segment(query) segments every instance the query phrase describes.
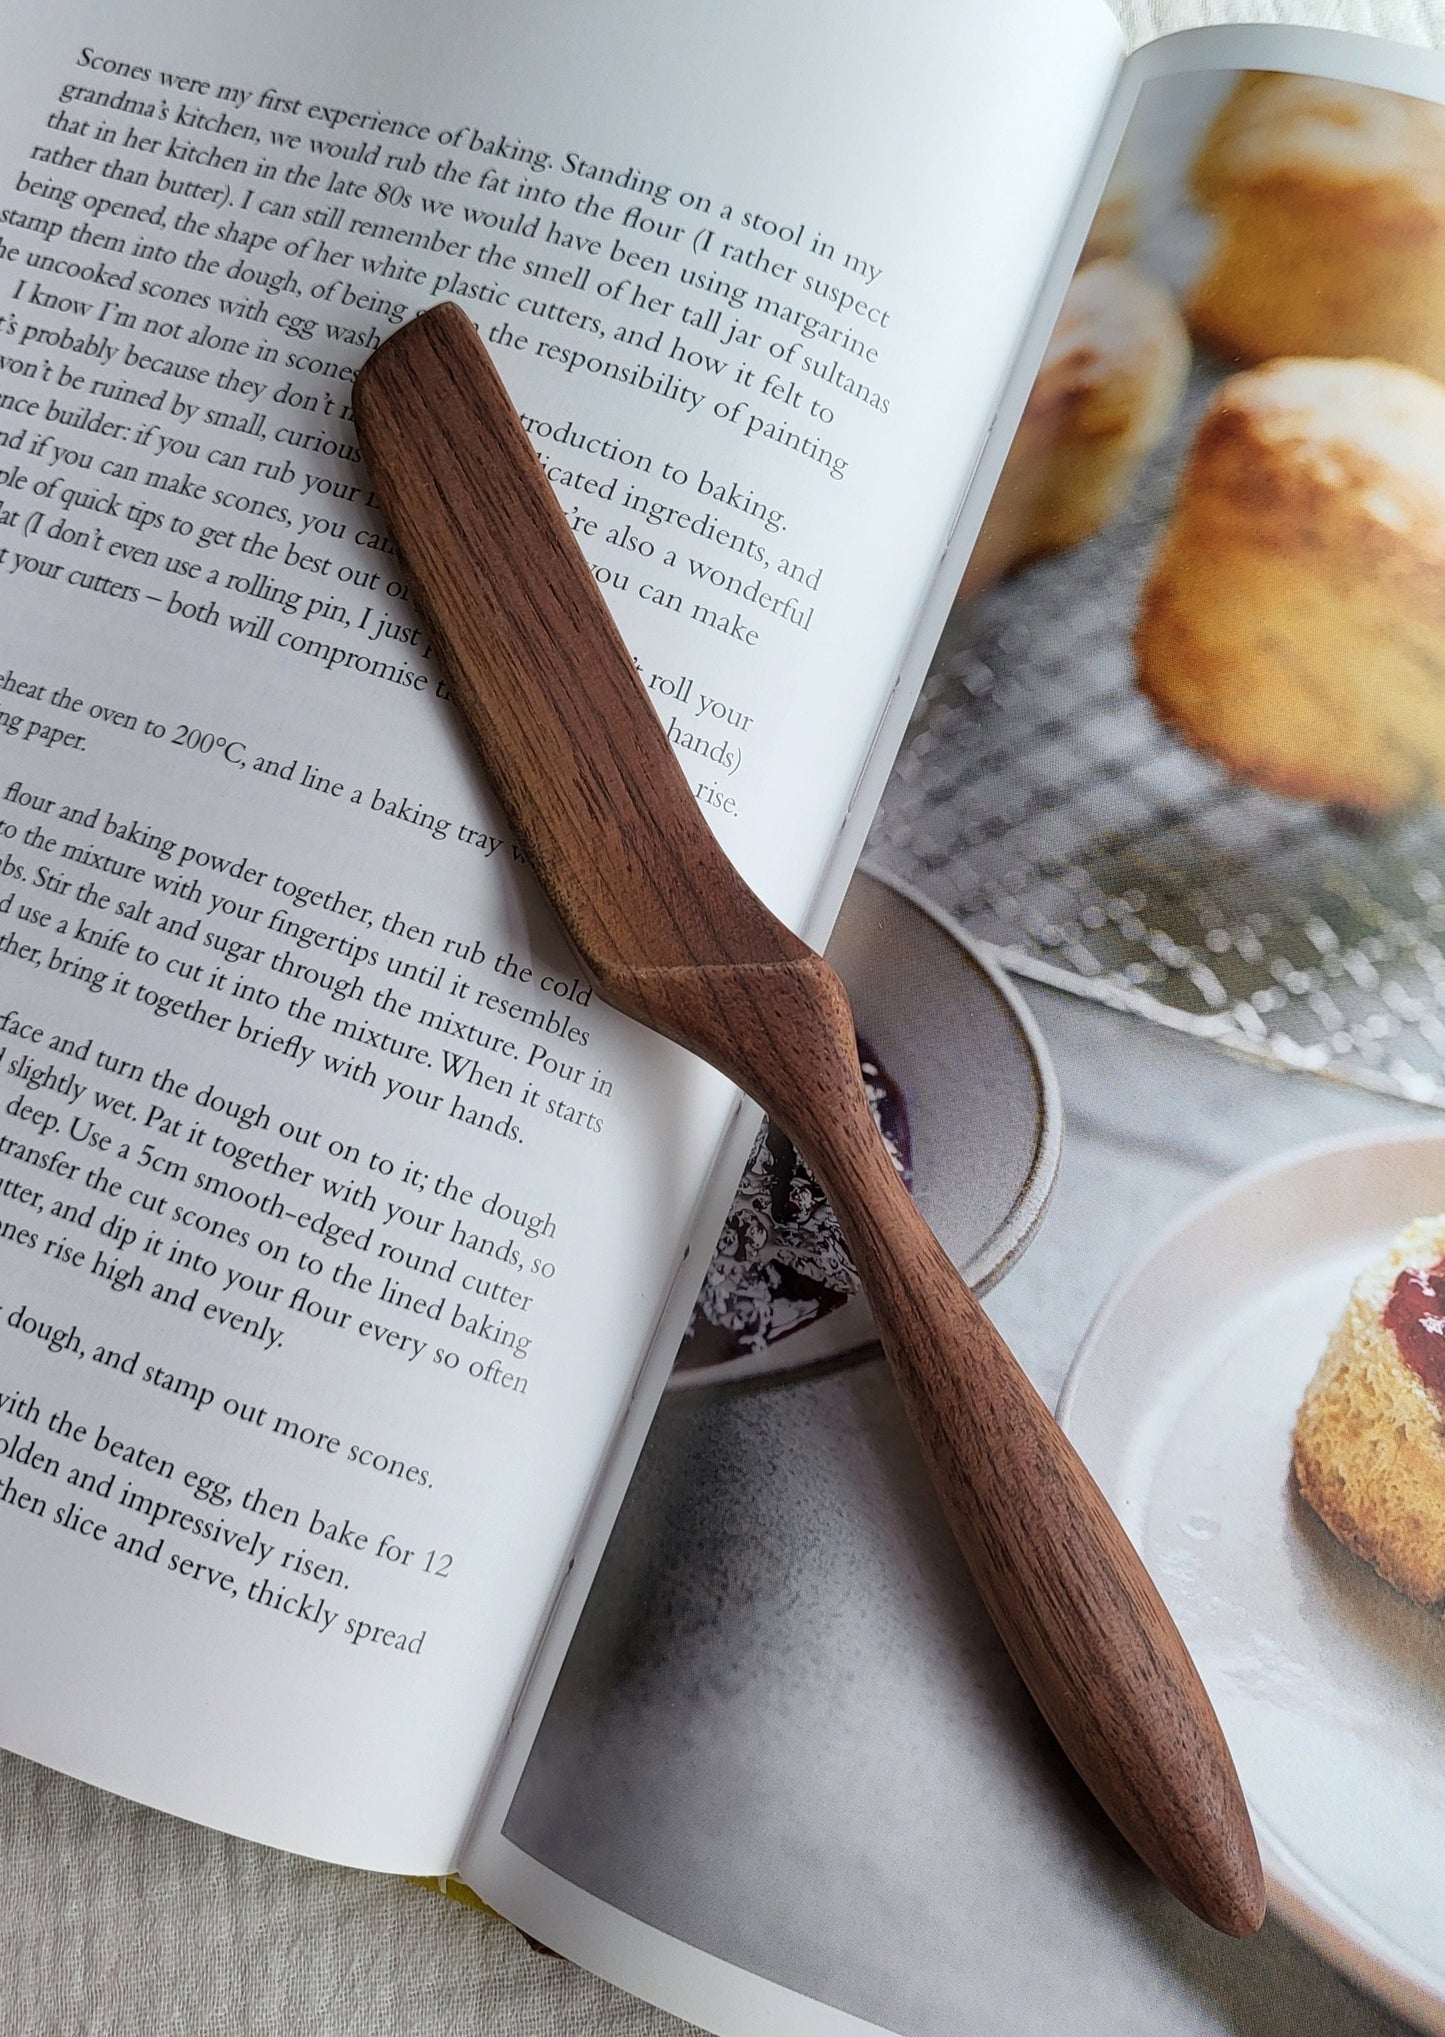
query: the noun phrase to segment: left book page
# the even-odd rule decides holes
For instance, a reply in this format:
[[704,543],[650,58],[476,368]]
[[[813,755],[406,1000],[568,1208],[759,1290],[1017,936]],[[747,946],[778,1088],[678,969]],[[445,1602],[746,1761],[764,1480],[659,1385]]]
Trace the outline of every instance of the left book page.
[[713,822],[775,909],[805,924],[1116,59],[1113,24],[1089,5],[1062,26],[1040,71],[1030,8],[1007,31],[937,6],[836,9],[822,49],[808,8],[735,7],[724,25],[652,6],[473,7],[72,5],[9,8],[0,113],[0,1529],[0,1738],[20,1751],[205,1822],[357,1864],[434,1872],[450,1866],[659,1319],[693,1235],[734,1099],[722,1081],[599,1006],[557,937],[459,739],[356,458],[346,394],[364,353],[421,304],[457,296],[492,345]]

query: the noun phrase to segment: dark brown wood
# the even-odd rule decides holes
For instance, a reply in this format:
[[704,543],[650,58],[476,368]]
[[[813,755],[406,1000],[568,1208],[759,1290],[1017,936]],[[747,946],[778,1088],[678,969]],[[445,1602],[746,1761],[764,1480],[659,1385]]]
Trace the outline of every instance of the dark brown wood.
[[508,397],[465,313],[444,304],[404,326],[371,357],[356,381],[354,406],[364,456],[459,705],[517,835],[580,953],[610,1001],[719,1066],[788,1131],[827,1189],[853,1252],[902,1396],[961,1551],[1022,1677],[1076,1769],[1140,1856],[1191,1909],[1223,1931],[1244,1936],[1258,1929],[1266,1906],[1259,1853],[1231,1758],[1195,1666],[1142,1564],[1083,1464],[920,1216],[893,1168],[865,1104],[846,994],[833,971],[770,913],[741,880],[710,832]]

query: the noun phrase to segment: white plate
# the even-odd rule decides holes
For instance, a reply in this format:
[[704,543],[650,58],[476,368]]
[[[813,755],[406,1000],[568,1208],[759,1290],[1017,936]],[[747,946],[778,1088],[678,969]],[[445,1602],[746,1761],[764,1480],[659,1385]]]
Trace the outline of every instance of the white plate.
[[1061,1398],[1060,1418],[1139,1548],[1189,1644],[1221,1718],[1254,1816],[1276,1913],[1333,1961],[1427,2030],[1445,2035],[1445,1622],[1396,1594],[1324,1529],[1294,1490],[1290,1461],[1293,1417],[1354,1277],[1411,1218],[1445,1209],[1445,1132],[1374,1136],[1307,1147],[1232,1181],[1185,1216],[1116,1285],[1085,1340]]

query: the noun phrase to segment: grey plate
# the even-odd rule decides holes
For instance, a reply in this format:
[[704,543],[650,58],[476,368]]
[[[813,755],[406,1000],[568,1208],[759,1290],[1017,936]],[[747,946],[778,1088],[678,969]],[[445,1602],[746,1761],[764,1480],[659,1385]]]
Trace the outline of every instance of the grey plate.
[[[858,1028],[903,1094],[912,1136],[913,1194],[945,1248],[973,1289],[985,1293],[1020,1256],[1038,1227],[1053,1188],[1061,1154],[1062,1116],[1056,1079],[1038,1028],[1013,985],[946,914],[883,871],[864,864],[852,882],[827,953],[848,988]],[[702,1339],[692,1339],[693,1362],[678,1366],[668,1385],[672,1393],[787,1376],[876,1350],[876,1332],[865,1300],[857,1294],[840,1308],[751,1353],[728,1352],[722,1332],[711,1333],[720,1356],[696,1362]]]

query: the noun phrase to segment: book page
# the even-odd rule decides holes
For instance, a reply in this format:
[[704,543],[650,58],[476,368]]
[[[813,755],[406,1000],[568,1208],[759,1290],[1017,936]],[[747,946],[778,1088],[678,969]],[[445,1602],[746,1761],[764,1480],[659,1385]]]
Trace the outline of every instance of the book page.
[[[758,1365],[770,1390],[668,1396],[511,1801],[469,1866],[488,1895],[544,1942],[717,2032],[1188,2031],[1395,2031],[1325,1960],[1424,2025],[1440,2017],[1440,1619],[1391,1590],[1429,1543],[1414,1521],[1385,1557],[1366,1520],[1405,1475],[1395,1434],[1342,1420],[1333,1468],[1296,1453],[1295,1421],[1355,1277],[1408,1221],[1440,1209],[1444,1088],[1445,748],[1438,554],[1445,499],[1445,56],[1281,27],[1173,37],[1129,60],[1000,413],[993,498],[971,558],[954,561],[955,610],[870,840],[869,869],[921,892],[946,923],[1008,971],[1042,1029],[1065,1097],[1063,1160],[1048,1217],[986,1307],[1051,1405],[1105,1296],[1129,1283],[1136,1369],[1073,1374],[1064,1422],[1103,1483],[1102,1433],[1132,1468],[1105,1485],[1181,1625],[1233,1749],[1270,1875],[1271,1922],[1251,1946],[1228,1949],[1158,1887],[1064,1766],[971,1587],[879,1352],[862,1344],[832,1366]],[[943,1153],[913,1180],[922,1207],[975,1175],[980,1142],[972,1088],[931,1078],[921,1051],[951,998],[956,957],[876,1004],[899,1015],[891,1042],[917,1156],[931,1131]],[[1430,1320],[1407,1362],[1437,1382],[1439,1247],[1430,1221],[1401,1281]],[[1187,1267],[1157,1248],[1234,1176],[1233,1213]],[[1005,1055],[979,1056],[977,1096],[1006,1080]],[[1320,1140],[1339,1140],[1342,1172],[1308,1172]]]
[[357,458],[346,396],[358,363],[410,311],[449,295],[471,312],[499,362],[710,820],[775,911],[805,927],[1116,58],[1108,16],[1086,7],[1041,64],[1032,27],[921,4],[877,26],[870,12],[736,8],[723,23],[646,6],[475,7],[100,5],[70,0],[37,18],[13,6],[0,108],[0,735],[0,1044],[0,1564],[8,1644],[0,1732],[12,1747],[194,1818],[361,1865],[448,1867],[689,1242],[735,1101],[723,1081],[601,1007],[560,940],[463,744]]

